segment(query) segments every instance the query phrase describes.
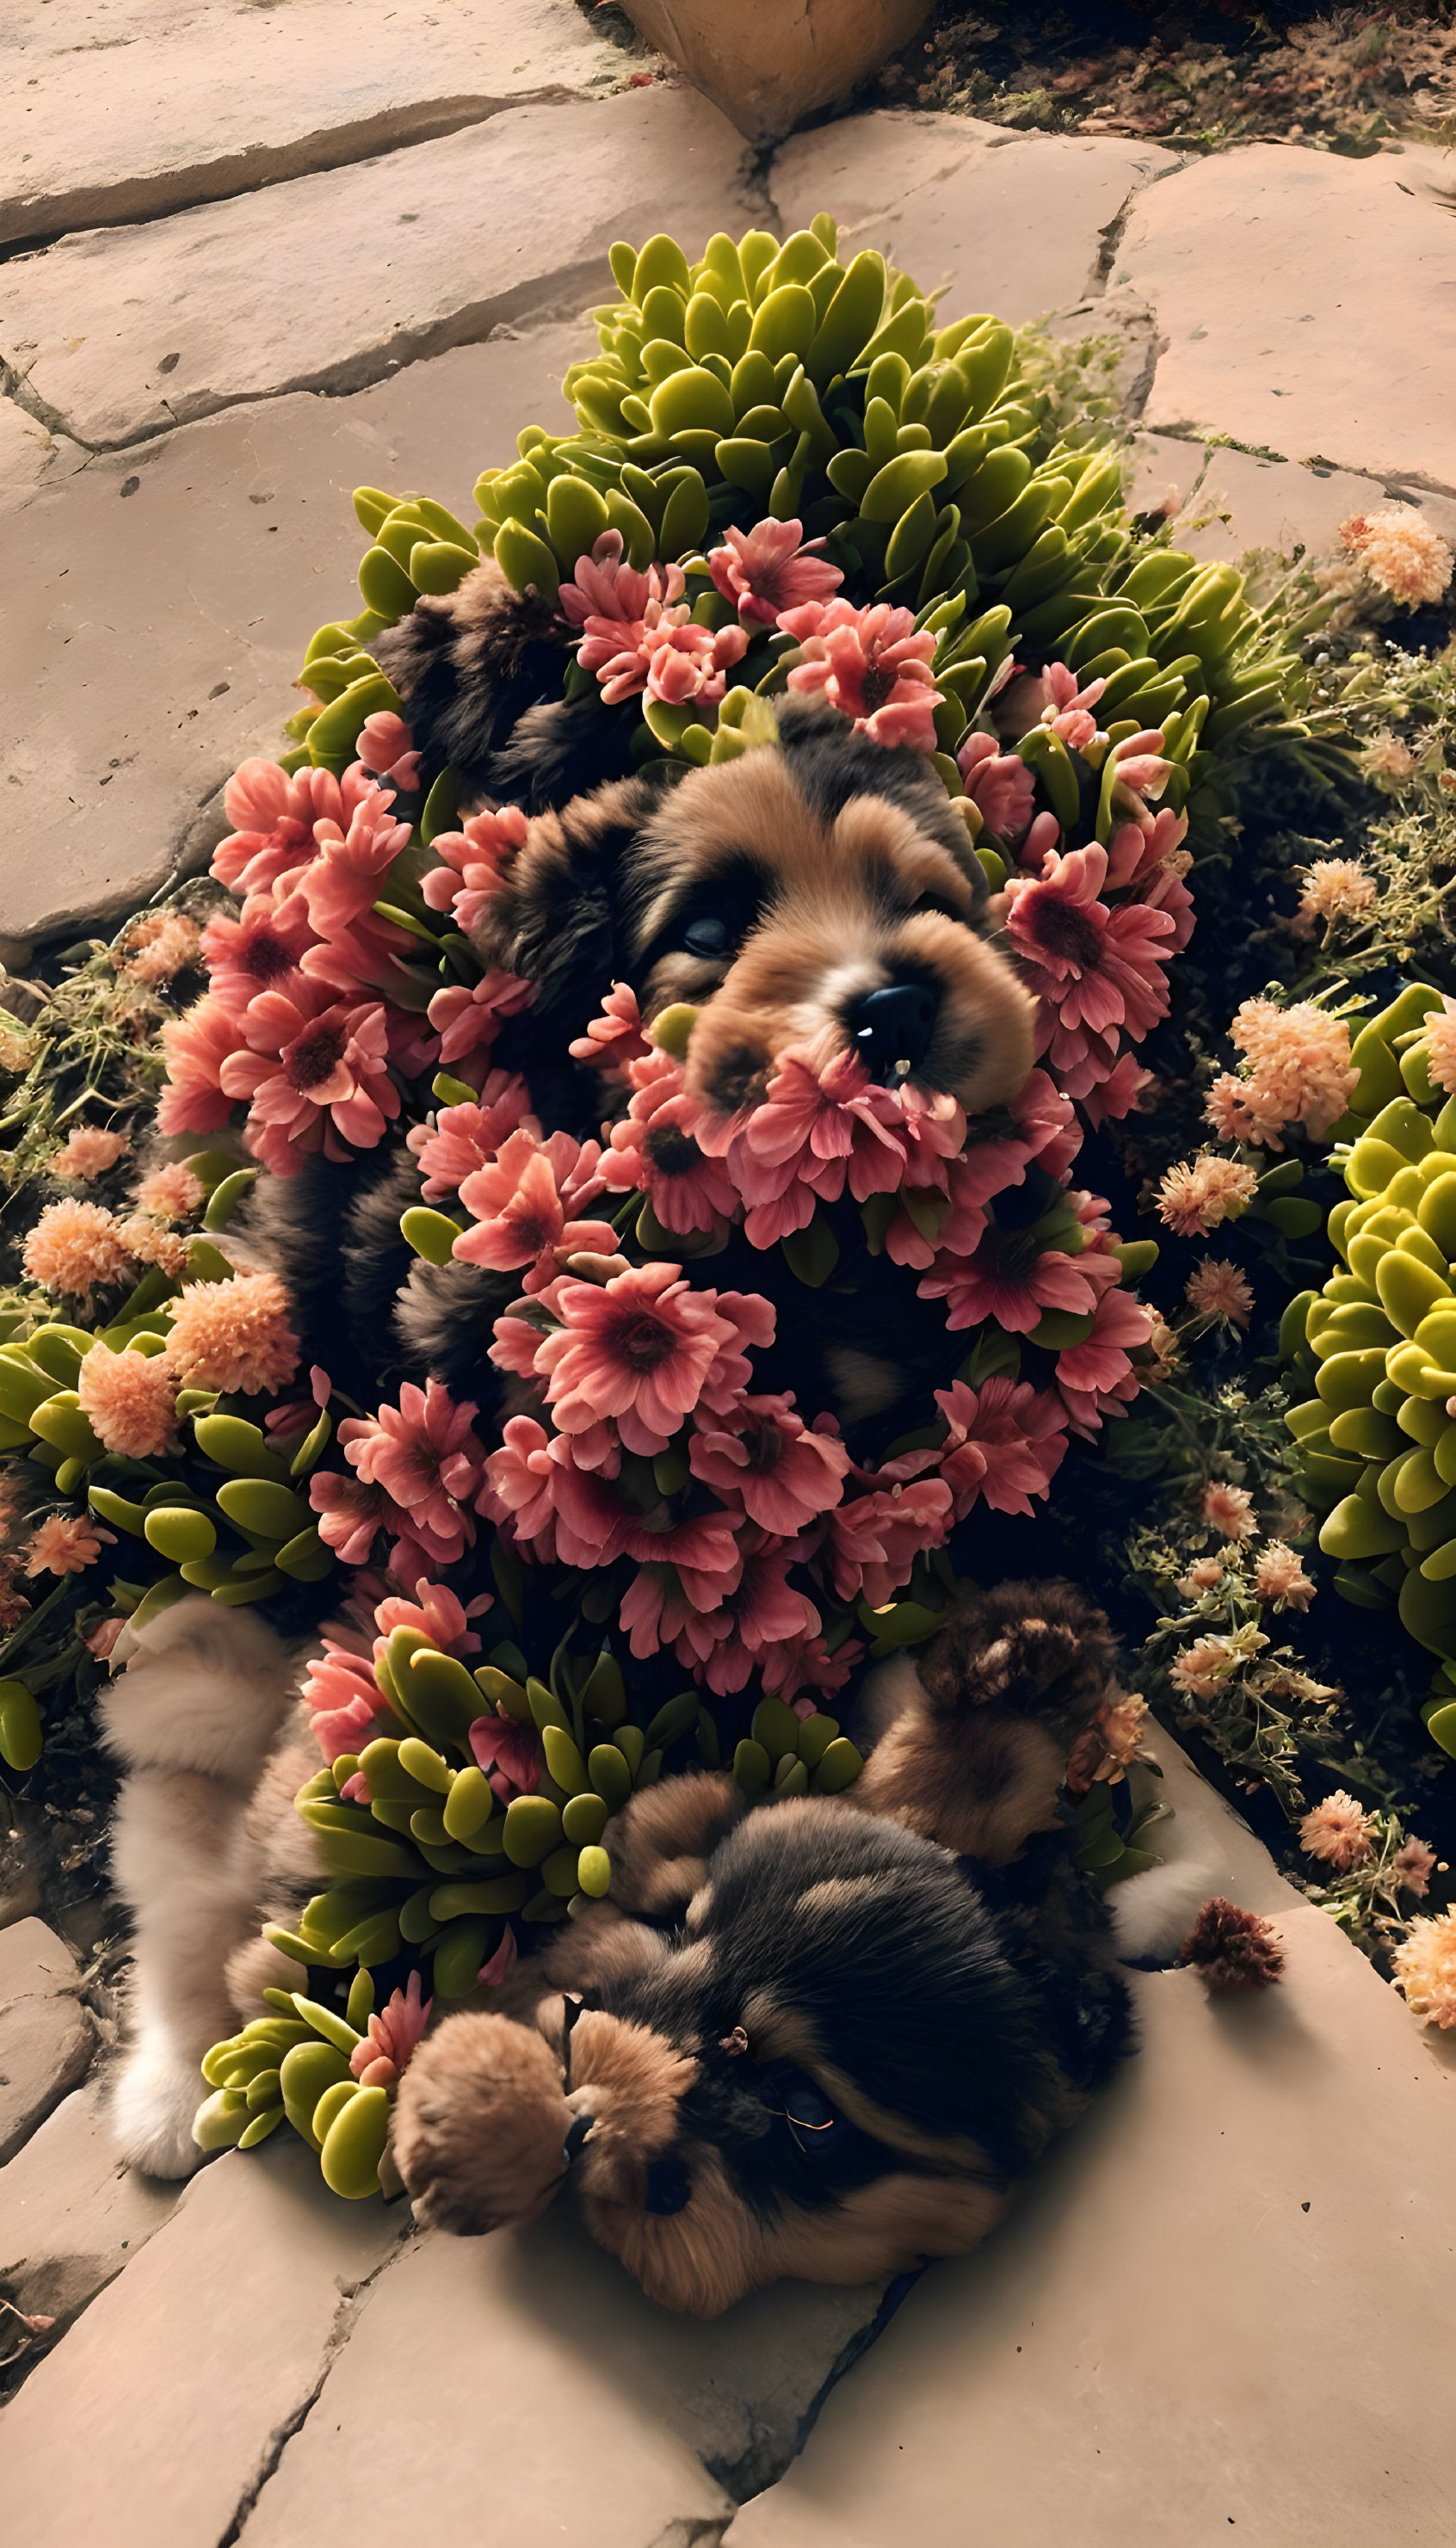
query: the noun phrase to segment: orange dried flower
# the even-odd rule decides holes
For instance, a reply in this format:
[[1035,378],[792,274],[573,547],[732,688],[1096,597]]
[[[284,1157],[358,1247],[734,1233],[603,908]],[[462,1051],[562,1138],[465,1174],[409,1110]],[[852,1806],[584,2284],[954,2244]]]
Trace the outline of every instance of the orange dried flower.
[[115,1544],[115,1534],[103,1529],[88,1516],[54,1514],[46,1516],[34,1531],[23,1552],[26,1558],[25,1574],[29,1579],[45,1573],[62,1576],[83,1571],[98,1560],[103,1544]]
[[1228,1540],[1241,1541],[1253,1536],[1257,1526],[1252,1507],[1252,1497],[1250,1492],[1217,1479],[1207,1486],[1202,1497],[1200,1509],[1203,1519]]
[[1180,1951],[1181,1961],[1198,1969],[1211,1988],[1233,1990],[1265,1989],[1281,1980],[1285,1959],[1278,1932],[1270,1921],[1218,1895],[1206,1902]]
[[1253,1305],[1252,1289],[1231,1261],[1205,1258],[1188,1277],[1184,1297],[1199,1317],[1246,1329]]

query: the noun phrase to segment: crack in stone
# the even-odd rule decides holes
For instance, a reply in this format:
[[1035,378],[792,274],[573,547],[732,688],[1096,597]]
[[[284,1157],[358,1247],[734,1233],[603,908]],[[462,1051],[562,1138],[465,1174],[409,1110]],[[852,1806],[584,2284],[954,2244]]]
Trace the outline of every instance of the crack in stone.
[[0,390],[49,430],[93,454],[133,449],[160,439],[180,425],[196,423],[238,407],[260,407],[300,392],[340,399],[379,385],[414,364],[489,338],[496,328],[523,322],[527,327],[580,318],[601,293],[604,252],[522,284],[495,298],[471,303],[420,328],[401,328],[389,340],[312,371],[302,371],[267,389],[223,393],[203,392],[174,406],[165,420],[152,420],[114,440],[88,441],[76,426],[30,388],[28,376],[9,367],[0,370]]
[[509,97],[467,93],[380,111],[354,125],[322,129],[277,146],[253,144],[190,171],[188,185],[158,201],[165,178],[141,178],[78,188],[57,198],[57,211],[43,228],[0,240],[0,263],[36,253],[80,230],[137,228],[206,204],[232,201],[292,180],[385,159],[405,149],[449,136],[521,108],[598,102],[608,91],[553,83]]
[[342,2292],[340,2302],[324,2344],[318,2376],[310,2392],[272,2434],[254,2478],[240,2500],[229,2524],[217,2543],[217,2548],[235,2548],[265,2487],[278,2468],[288,2444],[304,2426],[321,2395],[335,2363],[347,2343],[366,2296],[412,2242],[409,2234],[371,2272]]
[[[703,2456],[705,2471],[741,2505],[775,2485],[801,2453],[830,2394],[876,2342],[920,2277],[918,2269],[896,2277],[888,2284],[871,2319],[852,2335],[835,2358],[786,2442],[762,2429],[742,2454],[731,2462]],[[709,2524],[703,2536],[718,2537]]]
[[1348,475],[1380,489],[1389,500],[1410,500],[1422,494],[1456,501],[1456,487],[1414,472],[1383,473],[1322,453],[1296,459],[1264,445],[1256,445],[1215,428],[1184,420],[1160,421],[1145,425],[1145,429],[1159,437],[1193,445],[1204,445],[1211,455],[1224,448],[1280,465],[1287,465],[1315,473]]

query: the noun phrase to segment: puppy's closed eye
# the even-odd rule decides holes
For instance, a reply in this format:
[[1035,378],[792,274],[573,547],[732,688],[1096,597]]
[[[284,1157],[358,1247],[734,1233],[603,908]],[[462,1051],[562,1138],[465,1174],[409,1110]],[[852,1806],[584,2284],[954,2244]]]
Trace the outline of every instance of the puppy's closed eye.
[[706,912],[689,919],[681,932],[682,945],[686,952],[704,958],[711,958],[730,952],[734,944],[734,933],[730,922],[718,913]]

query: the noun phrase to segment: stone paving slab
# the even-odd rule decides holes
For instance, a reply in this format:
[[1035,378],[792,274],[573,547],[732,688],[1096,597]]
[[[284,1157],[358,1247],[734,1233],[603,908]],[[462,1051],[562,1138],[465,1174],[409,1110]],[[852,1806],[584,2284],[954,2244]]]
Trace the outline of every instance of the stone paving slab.
[[977,2255],[927,2274],[864,2361],[832,2396],[794,2467],[730,2524],[727,2548],[1210,2548],[1232,2530],[1241,2548],[1328,2548],[1330,2543],[1450,2538],[1449,2342],[1456,2236],[1456,2067],[1328,1919],[1278,1877],[1265,1852],[1160,1734],[1171,1802],[1212,1840],[1219,1889],[1278,1920],[1289,1956],[1285,1985],[1252,2001],[1213,1998],[1188,1970],[1138,1977],[1142,2048],[1106,2098],[1039,2176],[1019,2210]]
[[1146,190],[1136,199],[1111,276],[1153,304],[1166,339],[1144,420],[1151,430],[1193,432],[1215,428],[1285,455],[1456,494],[1456,228],[1447,200],[1456,169],[1451,154],[1417,145],[1355,160],[1323,152],[1253,143],[1186,166],[1173,185]]
[[95,2037],[76,1993],[80,1970],[69,1948],[40,1918],[28,1917],[0,1930],[0,2167],[5,2164],[59,2102],[83,2078],[95,2048]]
[[616,236],[646,237],[672,218],[699,246],[716,227],[745,228],[752,217],[742,137],[716,110],[686,90],[657,85],[598,103],[531,107],[500,114],[486,124],[353,168],[305,177],[132,228],[86,231],[0,268],[0,356],[23,381],[26,403],[54,428],[92,447],[122,447],[230,405],[308,388],[339,393],[377,382],[395,368],[485,337],[497,323],[577,312],[610,287],[604,251]]
[[348,496],[357,483],[431,493],[471,517],[470,490],[481,468],[509,456],[519,426],[560,413],[559,381],[581,345],[580,328],[552,327],[448,354],[346,401],[300,395],[231,410],[125,453],[95,458],[67,484],[51,479],[26,511],[5,523],[6,580],[27,605],[0,612],[0,754],[9,838],[24,855],[0,859],[0,931],[21,941],[54,936],[91,920],[120,920],[160,884],[197,810],[249,750],[275,751],[304,648],[316,625],[349,604],[363,542]]
[[50,0],[0,27],[0,76],[12,101],[7,161],[0,183],[0,242],[150,217],[447,134],[530,99],[559,99],[616,86],[624,80],[624,55],[594,35],[575,0],[456,0],[438,12],[379,8],[370,0],[290,0],[286,9],[201,0]]
[[1127,483],[1129,505],[1135,511],[1157,502],[1173,489],[1186,503],[1191,497],[1200,511],[1215,505],[1223,516],[1197,531],[1174,533],[1178,545],[1201,559],[1238,557],[1253,549],[1271,549],[1290,559],[1301,544],[1313,561],[1341,555],[1337,526],[1351,514],[1383,504],[1393,497],[1413,505],[1445,538],[1456,538],[1456,500],[1398,485],[1391,487],[1352,472],[1278,461],[1229,447],[1211,447],[1165,434],[1140,433],[1134,438]]
[[1179,156],[1152,144],[1123,139],[1021,134],[959,116],[879,112],[827,125],[781,144],[770,170],[770,190],[784,229],[804,226],[819,209],[832,210],[851,248],[879,247],[928,290],[949,283],[948,314],[986,310],[1020,325],[1079,301],[1100,274],[1105,233],[1117,227],[1134,192],[1180,168]]
[[[461,2515],[490,2524],[469,2534],[522,2548],[591,2538],[594,2548],[651,2548],[716,2534],[740,2497],[774,2479],[791,2458],[816,2394],[875,2320],[881,2286],[843,2291],[796,2285],[757,2296],[707,2326],[660,2311],[564,2210],[530,2231],[476,2241],[410,2237],[407,2206],[344,2205],[323,2190],[311,2155],[289,2138],[256,2155],[217,2160],[183,2192],[174,2212],[31,2378],[0,2423],[0,2483],[15,2535],[41,2548],[215,2548],[223,2536],[259,2548],[311,2538],[326,2548],[459,2534]],[[86,2452],[70,2452],[65,2436],[84,2428]]]
[[226,2156],[188,2184],[172,2218],[33,2373],[0,2420],[0,2484],[8,2534],[34,2548],[218,2548],[245,2496],[262,2481],[281,2437],[306,2411],[350,2323],[353,2297],[392,2254],[406,2228],[402,2207],[341,2203],[322,2190],[313,2155],[290,2137],[255,2154]]
[[[674,2318],[659,2308],[562,2213],[530,2231],[473,2241],[422,2238],[374,2287],[304,2426],[289,2443],[239,2532],[239,2548],[291,2548],[302,2539],[383,2548],[404,2537],[449,2536],[471,2506],[482,2548],[592,2541],[592,2548],[648,2548],[665,2538],[690,2540],[732,2515],[736,2498],[776,2477],[797,2445],[800,2420],[843,2348],[872,2320],[880,2292],[790,2286],[756,2296],[708,2325]],[[393,2426],[430,2438],[417,2456],[379,2450],[383,2402]]]
[[132,2171],[119,2157],[109,2132],[102,2086],[93,2082],[67,2096],[0,2174],[0,2290],[20,2309],[63,2319],[74,2315],[129,2263],[171,2215],[182,2189]]

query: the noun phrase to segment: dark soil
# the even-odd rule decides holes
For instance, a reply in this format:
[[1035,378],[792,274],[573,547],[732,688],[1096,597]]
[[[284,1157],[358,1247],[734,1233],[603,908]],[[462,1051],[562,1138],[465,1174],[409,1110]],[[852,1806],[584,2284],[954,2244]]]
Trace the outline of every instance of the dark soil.
[[1361,157],[1396,139],[1456,145],[1456,7],[1452,0],[1316,12],[1278,0],[1204,0],[1204,5],[1153,7],[1123,0],[1073,0],[1045,14],[1002,0],[969,7],[942,0],[921,33],[863,93],[856,103],[956,112],[1017,129],[1145,136],[1203,150],[1253,139],[1304,144]]

